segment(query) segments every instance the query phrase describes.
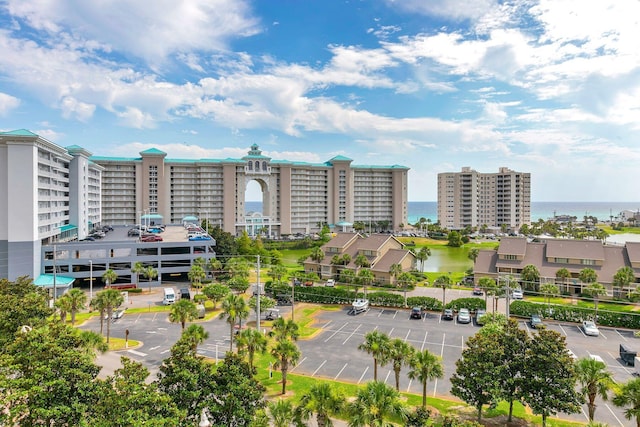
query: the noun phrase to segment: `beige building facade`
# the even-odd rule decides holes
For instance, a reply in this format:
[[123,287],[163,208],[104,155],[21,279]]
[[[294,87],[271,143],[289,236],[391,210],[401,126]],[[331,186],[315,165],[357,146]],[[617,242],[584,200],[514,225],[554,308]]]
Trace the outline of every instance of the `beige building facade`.
[[[245,156],[239,159],[168,159],[166,153],[156,149],[142,151],[139,158],[118,158],[94,156],[90,159],[103,168],[102,191],[102,223],[116,225],[141,223],[141,217],[152,215],[166,224],[178,224],[186,217],[197,216],[237,236],[243,231],[274,237],[299,233],[307,234],[317,232],[325,224],[341,229],[350,227],[354,222],[387,221],[392,230],[407,222],[408,168],[403,166],[354,165],[352,159],[337,156],[324,163],[311,163],[272,159],[264,155],[255,143]],[[247,187],[253,181],[257,182],[262,192],[262,213],[249,212],[245,205]]]
[[529,173],[516,172],[505,167],[500,168],[497,173],[480,173],[468,167],[464,167],[460,172],[450,172],[438,174],[438,220],[442,226],[448,229],[462,229],[466,227],[479,227],[500,228],[505,227],[511,230],[517,230],[524,224],[531,224],[531,178]]

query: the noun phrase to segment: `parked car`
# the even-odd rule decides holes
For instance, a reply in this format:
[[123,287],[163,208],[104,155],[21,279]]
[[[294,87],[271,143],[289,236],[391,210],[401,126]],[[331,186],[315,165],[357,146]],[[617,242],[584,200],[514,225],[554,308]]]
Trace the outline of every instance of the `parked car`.
[[413,307],[411,310],[410,318],[415,319],[421,319],[423,316],[423,312],[421,307]]
[[476,325],[480,326],[484,325],[486,313],[486,310],[482,309],[478,309],[476,312],[475,317],[475,321]]
[[454,318],[454,313],[452,309],[448,308],[443,310],[442,319],[445,320],[453,320]]
[[141,234],[140,230],[136,228],[131,228],[133,229],[129,229],[127,235],[130,237],[134,236],[138,236]]
[[458,312],[457,319],[458,323],[462,323],[467,324],[471,322],[471,316],[469,310],[466,308],[460,308]]
[[150,242],[163,241],[163,239],[161,236],[157,235],[144,235],[139,239],[143,242]]
[[516,300],[524,299],[523,298],[523,293],[522,289],[518,288],[512,290],[512,298]]
[[180,299],[184,299],[189,300],[191,299],[190,291],[189,288],[181,288],[180,291]]
[[329,279],[325,282],[325,286],[330,287],[334,287],[335,285],[335,280],[333,279]]
[[544,328],[544,324],[540,315],[536,314],[532,314],[530,318],[530,324],[531,328],[535,329]]
[[205,241],[212,240],[212,237],[207,235],[196,235],[188,238],[189,241]]
[[474,295],[483,295],[483,290],[478,286],[474,286],[472,293]]
[[311,280],[308,280],[304,282],[304,286],[313,286],[314,284],[315,283]]
[[582,328],[585,335],[590,336],[599,336],[599,330],[593,321],[590,320],[586,320],[582,322]]

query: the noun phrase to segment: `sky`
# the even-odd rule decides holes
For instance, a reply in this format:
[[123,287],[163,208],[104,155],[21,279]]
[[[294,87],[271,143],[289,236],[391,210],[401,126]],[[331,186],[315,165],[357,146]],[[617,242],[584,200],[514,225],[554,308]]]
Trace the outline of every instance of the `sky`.
[[128,0],[0,0],[0,131],[27,129],[61,146],[79,145],[98,156],[132,157],[151,147],[165,151],[168,158],[242,158],[254,142],[271,159],[324,162],[340,154],[360,165],[402,165],[409,168],[409,201],[437,201],[437,173],[456,172],[467,166],[483,173],[494,173],[501,167],[531,173],[532,201],[638,201],[638,169],[640,153],[640,1],[636,0],[428,0],[156,0],[152,2]]

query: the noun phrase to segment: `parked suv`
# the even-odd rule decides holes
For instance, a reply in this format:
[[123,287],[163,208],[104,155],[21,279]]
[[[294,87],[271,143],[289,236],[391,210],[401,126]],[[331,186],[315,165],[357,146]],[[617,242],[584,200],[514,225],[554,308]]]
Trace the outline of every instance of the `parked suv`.
[[458,311],[457,319],[458,323],[463,323],[467,324],[471,322],[471,316],[469,310],[466,308],[460,308],[459,313]]
[[191,298],[190,292],[188,288],[181,288],[180,291],[180,299],[183,299],[190,300]]
[[421,307],[413,307],[411,311],[410,318],[415,319],[421,319],[423,315]]

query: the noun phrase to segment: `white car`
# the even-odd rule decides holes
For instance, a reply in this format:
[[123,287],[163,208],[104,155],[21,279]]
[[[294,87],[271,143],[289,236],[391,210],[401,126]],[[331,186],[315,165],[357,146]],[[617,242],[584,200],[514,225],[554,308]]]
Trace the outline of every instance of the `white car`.
[[599,336],[599,331],[597,327],[593,321],[587,320],[582,322],[582,328],[585,335],[590,336]]
[[335,286],[335,282],[334,279],[329,279],[325,282],[325,286],[328,287],[333,287]]
[[460,309],[457,316],[457,322],[459,323],[463,323],[467,324],[471,322],[471,318],[469,310],[465,308],[460,308]]
[[517,288],[512,291],[512,298],[518,300],[523,299],[523,292],[521,289]]

